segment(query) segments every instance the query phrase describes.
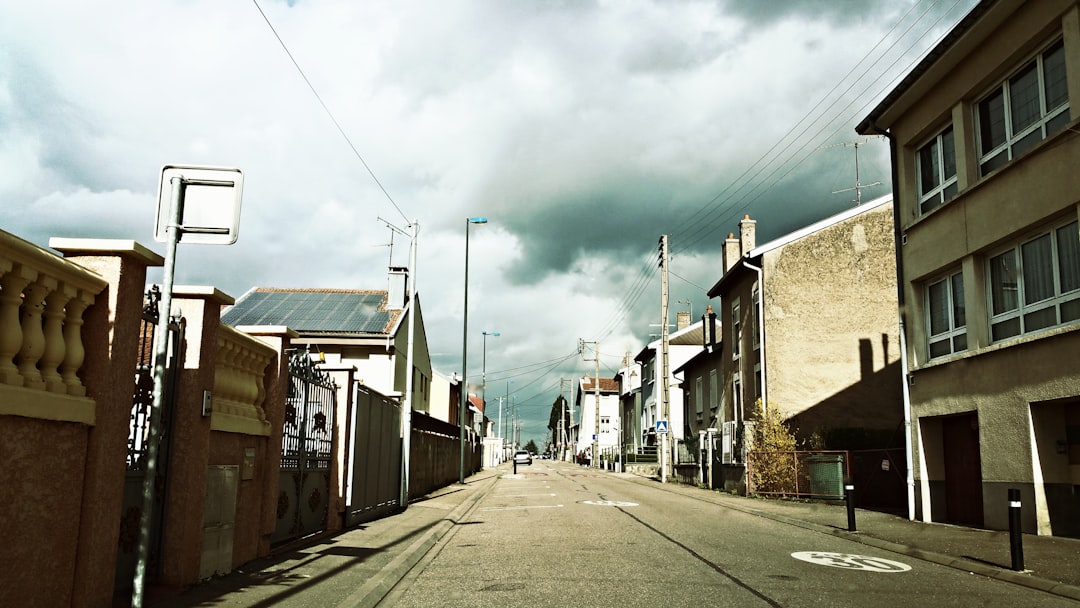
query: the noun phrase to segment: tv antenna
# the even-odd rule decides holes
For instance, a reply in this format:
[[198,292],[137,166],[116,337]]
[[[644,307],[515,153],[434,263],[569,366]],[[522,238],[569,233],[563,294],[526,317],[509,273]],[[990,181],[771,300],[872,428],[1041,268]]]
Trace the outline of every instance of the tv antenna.
[[836,194],[853,191],[855,192],[855,197],[854,201],[858,207],[861,203],[861,193],[862,189],[871,187],[881,185],[882,181],[876,181],[869,184],[862,184],[860,180],[859,159],[859,147],[871,141],[870,138],[851,142],[843,142],[827,146],[825,148],[842,146],[847,147],[853,147],[855,154],[855,187],[833,191],[832,194]]

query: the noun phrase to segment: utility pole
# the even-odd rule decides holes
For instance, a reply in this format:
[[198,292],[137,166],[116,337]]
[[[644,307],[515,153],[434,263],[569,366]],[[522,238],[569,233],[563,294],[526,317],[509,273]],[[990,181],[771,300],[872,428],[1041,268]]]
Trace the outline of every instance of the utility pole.
[[[599,341],[593,341],[594,355],[591,360],[595,363],[595,376],[593,380],[594,390],[594,430],[591,453],[590,468],[597,468],[599,465],[599,453],[600,413],[600,394],[599,371]],[[579,352],[582,353],[583,360],[588,361],[591,359],[584,359],[584,350],[585,340],[579,340]]]
[[668,310],[669,304],[669,252],[668,235],[661,235],[659,243],[659,265],[661,269],[661,406],[661,415],[667,426],[667,432],[661,436],[661,483],[666,483],[671,465],[671,444],[670,436],[673,429],[670,421],[669,342]]
[[[566,450],[571,450],[569,443],[569,428],[573,428],[574,424],[573,405],[568,399],[567,404],[567,408],[569,416],[568,424],[564,428],[565,437],[564,444]],[[565,383],[568,388],[568,392],[572,392],[573,388],[573,379],[564,379],[560,378],[560,394],[562,391],[563,383]]]

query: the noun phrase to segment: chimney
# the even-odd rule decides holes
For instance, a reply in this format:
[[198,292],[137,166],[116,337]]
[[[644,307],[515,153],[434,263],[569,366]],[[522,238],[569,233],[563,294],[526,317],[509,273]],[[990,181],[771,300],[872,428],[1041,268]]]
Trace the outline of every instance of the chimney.
[[723,245],[722,256],[723,267],[725,273],[733,267],[740,257],[739,246],[739,241],[735,239],[733,233],[729,234]]
[[740,231],[740,245],[741,255],[745,256],[751,250],[755,248],[756,244],[756,221],[751,219],[748,213],[739,223]]
[[386,309],[390,310],[402,310],[407,302],[408,296],[408,269],[405,267],[389,267],[389,283]]
[[688,311],[677,311],[677,331],[684,329],[690,325],[690,317],[691,313]]

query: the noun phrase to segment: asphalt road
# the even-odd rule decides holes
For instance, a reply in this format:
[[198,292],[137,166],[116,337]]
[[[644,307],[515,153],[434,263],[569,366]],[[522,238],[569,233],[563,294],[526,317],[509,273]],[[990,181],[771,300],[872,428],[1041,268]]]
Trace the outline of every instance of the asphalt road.
[[651,607],[696,606],[782,607],[961,606],[1077,606],[1074,601],[878,549],[833,536],[763,518],[566,463],[538,461],[532,467],[518,466],[518,475],[504,474],[441,542],[418,563],[384,599],[380,606],[414,607],[497,606]]

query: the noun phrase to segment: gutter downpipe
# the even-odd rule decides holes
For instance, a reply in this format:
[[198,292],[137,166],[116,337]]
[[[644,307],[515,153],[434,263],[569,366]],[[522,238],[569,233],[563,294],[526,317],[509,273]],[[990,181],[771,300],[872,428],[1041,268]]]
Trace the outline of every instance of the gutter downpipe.
[[880,127],[871,119],[867,119],[868,130],[887,138],[889,142],[892,188],[892,206],[893,212],[895,261],[897,284],[899,336],[900,347],[901,381],[905,437],[905,457],[907,461],[907,472],[906,476],[908,517],[910,521],[915,521],[915,500],[913,466],[912,416],[909,389],[909,375],[906,333],[906,307],[904,283],[903,262],[901,251],[903,245],[900,219],[899,196],[898,192],[897,145],[893,134],[888,130]]
[[765,353],[764,326],[763,302],[764,298],[763,273],[762,268],[752,265],[745,258],[741,261],[744,267],[755,272],[757,276],[758,292],[758,300],[757,305],[759,353],[761,374],[761,397],[763,410],[767,411],[768,406],[767,395],[767,381]]

